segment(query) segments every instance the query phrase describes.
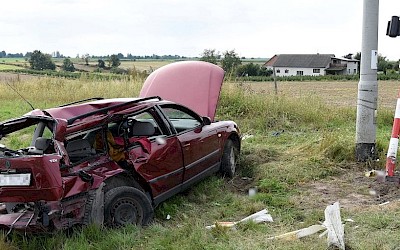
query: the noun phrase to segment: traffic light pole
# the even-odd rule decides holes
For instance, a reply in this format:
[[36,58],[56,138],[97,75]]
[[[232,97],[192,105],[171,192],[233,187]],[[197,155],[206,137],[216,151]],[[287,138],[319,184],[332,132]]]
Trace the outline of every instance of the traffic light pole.
[[356,129],[356,159],[359,161],[366,161],[375,157],[376,137],[377,100],[378,94],[377,72],[378,46],[378,27],[379,5],[379,0],[364,0],[363,5],[363,16],[362,39],[361,61],[360,74],[360,80],[358,86],[357,114]]

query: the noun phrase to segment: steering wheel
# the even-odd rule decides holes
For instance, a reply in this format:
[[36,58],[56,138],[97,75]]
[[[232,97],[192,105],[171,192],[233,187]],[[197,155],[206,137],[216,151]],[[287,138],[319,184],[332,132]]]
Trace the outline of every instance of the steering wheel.
[[130,130],[128,129],[133,125],[133,121],[135,120],[129,119],[123,121],[119,124],[117,132],[118,136],[122,136],[124,135],[126,130]]

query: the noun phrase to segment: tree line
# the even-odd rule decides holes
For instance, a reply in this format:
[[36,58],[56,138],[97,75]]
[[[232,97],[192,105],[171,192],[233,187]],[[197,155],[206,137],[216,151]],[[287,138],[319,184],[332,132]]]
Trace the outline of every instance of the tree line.
[[227,50],[221,54],[214,49],[205,49],[201,55],[200,60],[203,61],[215,64],[219,64],[224,70],[229,77],[235,76],[239,77],[248,76],[272,76],[272,71],[267,69],[261,65],[252,63],[247,63],[242,65],[242,60],[234,50]]
[[[144,59],[149,60],[153,59],[158,60],[172,60],[187,59],[187,57],[178,55],[156,55],[156,54],[140,56],[141,55],[134,55],[130,53],[127,53],[126,57],[123,53],[116,53],[118,54],[114,54],[120,59],[136,60]],[[33,52],[26,52],[25,54],[21,53],[7,53],[7,52],[3,50],[4,51],[0,51],[0,58],[30,58]],[[87,54],[81,55],[81,56],[77,53],[76,58],[90,57],[88,58],[98,58],[102,59],[107,58],[109,58],[113,55],[91,55]],[[66,56],[65,56],[58,51],[55,51],[51,56],[51,57],[56,58],[66,58]]]
[[[43,53],[39,50],[34,50],[36,51],[32,52],[28,61],[31,69],[38,70],[55,70],[56,66],[52,59],[51,55]],[[62,70],[70,72],[75,72],[75,67],[73,63],[70,58],[64,58],[63,63],[61,67]],[[107,61],[109,66],[108,67],[112,69],[117,67],[121,64],[120,60],[117,55],[114,54],[109,57]],[[99,59],[97,64],[98,68],[106,68],[106,63],[103,59]],[[83,57],[87,66],[89,63],[88,57]]]

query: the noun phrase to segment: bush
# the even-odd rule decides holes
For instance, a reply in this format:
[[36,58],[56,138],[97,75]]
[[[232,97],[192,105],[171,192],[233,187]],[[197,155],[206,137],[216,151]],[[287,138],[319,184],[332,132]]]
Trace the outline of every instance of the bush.
[[51,70],[55,70],[55,64],[51,59],[50,55],[46,54],[44,54],[38,50],[35,50],[32,54],[29,60],[29,61],[31,68],[31,69],[38,70],[44,70],[48,69]]
[[98,61],[98,67],[101,68],[105,68],[105,64],[104,60],[100,59]]
[[113,54],[113,56],[112,54],[109,60],[109,66],[113,67],[117,67],[121,64],[120,60],[117,55]]
[[127,70],[115,67],[111,68],[110,72],[114,74],[127,74],[128,72]]
[[260,66],[262,65],[251,63],[247,64],[246,64],[239,66],[238,67],[236,71],[236,75],[240,77],[246,76],[271,76],[272,74],[272,70],[269,70],[264,67]]
[[63,62],[62,68],[64,71],[73,72],[75,71],[75,68],[72,62],[69,58],[65,58]]

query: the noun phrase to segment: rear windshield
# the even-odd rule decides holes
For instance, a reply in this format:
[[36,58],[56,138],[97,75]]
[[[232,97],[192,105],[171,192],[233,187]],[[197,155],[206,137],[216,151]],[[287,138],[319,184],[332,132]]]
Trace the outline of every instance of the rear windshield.
[[[0,124],[0,157],[9,156],[17,156],[21,155],[28,154],[28,152],[38,152],[45,153],[46,149],[43,147],[48,146],[52,143],[54,122],[51,120],[33,117],[25,117],[7,121]],[[41,151],[34,151],[35,146],[39,147]]]

